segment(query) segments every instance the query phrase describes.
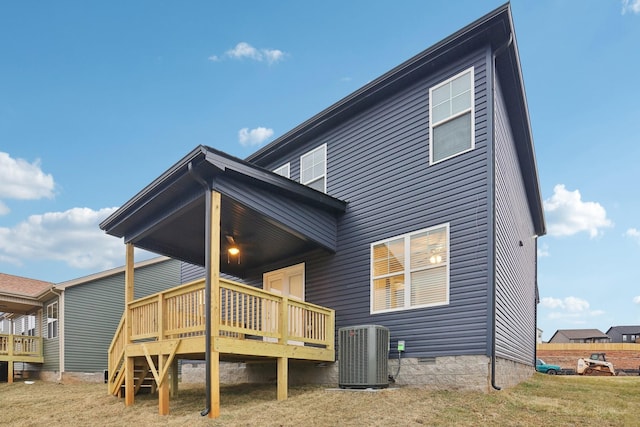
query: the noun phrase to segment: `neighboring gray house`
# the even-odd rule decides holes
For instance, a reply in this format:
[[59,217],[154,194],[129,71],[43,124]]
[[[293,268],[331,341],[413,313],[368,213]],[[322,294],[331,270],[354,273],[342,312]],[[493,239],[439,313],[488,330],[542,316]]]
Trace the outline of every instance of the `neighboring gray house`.
[[605,334],[610,338],[612,343],[640,343],[640,328],[639,324],[634,326],[611,326]]
[[548,342],[551,343],[606,343],[611,342],[610,336],[597,329],[565,329],[563,330],[557,330]]
[[[202,270],[190,265],[211,265],[205,254],[205,221],[212,209],[208,191],[221,195],[219,232],[220,270],[252,285],[274,290],[335,310],[336,328],[372,323],[391,329],[391,359],[397,359],[397,340],[406,341],[398,383],[487,390],[515,384],[535,372],[537,285],[536,256],[537,238],[546,232],[528,110],[510,7],[507,3],[388,72],[242,160],[205,146],[199,146],[137,194],[100,226],[132,245],[184,260],[183,283],[202,276]],[[335,382],[335,370],[322,367],[325,382]],[[240,259],[226,254],[230,246],[240,247]]]
[[[10,317],[14,326],[12,333],[16,335],[34,335],[42,344],[43,363],[16,364],[16,372],[49,380],[62,380],[73,378],[88,381],[103,381],[103,374],[107,367],[107,351],[121,318],[124,307],[124,268],[120,267],[55,285],[49,284],[47,298],[41,297],[40,305],[30,309],[28,314],[13,313]],[[135,263],[136,288],[135,293],[137,298],[164,290],[180,283],[180,262],[166,257],[159,257],[149,260]],[[34,325],[32,333],[25,325]]]

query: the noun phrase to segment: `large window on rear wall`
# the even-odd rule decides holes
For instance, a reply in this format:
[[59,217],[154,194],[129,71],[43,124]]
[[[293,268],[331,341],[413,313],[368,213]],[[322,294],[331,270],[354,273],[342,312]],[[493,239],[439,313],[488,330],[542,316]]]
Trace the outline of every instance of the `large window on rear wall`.
[[371,247],[371,313],[377,313],[449,304],[449,224],[444,224],[373,243]]
[[474,129],[474,68],[472,67],[429,89],[430,133],[430,165],[442,161],[473,149],[475,144]]

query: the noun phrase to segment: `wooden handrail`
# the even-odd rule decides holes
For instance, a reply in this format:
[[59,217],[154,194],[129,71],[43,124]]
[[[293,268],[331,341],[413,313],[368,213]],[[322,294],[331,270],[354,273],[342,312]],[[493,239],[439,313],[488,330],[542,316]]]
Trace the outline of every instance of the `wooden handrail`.
[[29,356],[42,357],[43,355],[42,337],[36,336],[5,334],[0,334],[0,354],[11,356]]
[[[247,285],[221,278],[219,300],[219,330],[221,335],[240,337],[244,335],[260,336],[280,340],[293,340],[313,344],[324,345],[328,348],[333,348],[334,311],[330,309],[306,302],[285,298],[280,295]],[[205,330],[204,293],[205,281],[202,279],[138,299],[128,304],[128,309],[132,311],[131,340],[136,341],[152,339],[156,340],[203,335]],[[280,327],[287,324],[286,331]]]

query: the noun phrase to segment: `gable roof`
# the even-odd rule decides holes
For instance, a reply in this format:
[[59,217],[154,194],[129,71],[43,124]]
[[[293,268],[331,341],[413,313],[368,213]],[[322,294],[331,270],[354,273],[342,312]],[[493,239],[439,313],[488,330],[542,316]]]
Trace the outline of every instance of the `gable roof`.
[[347,203],[243,160],[234,157],[213,148],[201,145],[171,167],[101,223],[99,228],[140,248],[198,265],[205,265],[205,192],[213,190],[221,194],[221,246],[226,244],[225,237],[234,238],[245,254],[241,267],[228,262],[225,251],[220,251],[222,272],[242,277],[243,271],[316,248],[335,251],[337,243],[337,217],[346,211]]
[[35,298],[43,294],[54,286],[52,283],[39,280],[33,279],[1,273],[0,274],[0,294],[9,294],[19,296]]
[[640,325],[633,325],[631,326],[613,326],[608,329],[607,334],[611,332],[613,332],[621,334],[640,334]]
[[0,312],[9,313],[26,313],[34,309],[42,306],[42,297],[46,296],[54,287],[53,283],[23,277],[0,273]]
[[512,18],[510,4],[506,3],[396,67],[314,116],[259,150],[247,157],[248,161],[261,165],[266,165],[293,150],[302,143],[318,136],[381,101],[390,95],[410,85],[482,46],[490,45],[494,51],[499,47],[507,46],[505,51],[496,59],[497,77],[503,90],[519,160],[536,234],[540,236],[546,234],[546,230],[531,128],[517,45]]
[[598,329],[558,329],[550,340],[551,342],[556,335],[561,335],[569,339],[580,339],[609,338],[607,335]]

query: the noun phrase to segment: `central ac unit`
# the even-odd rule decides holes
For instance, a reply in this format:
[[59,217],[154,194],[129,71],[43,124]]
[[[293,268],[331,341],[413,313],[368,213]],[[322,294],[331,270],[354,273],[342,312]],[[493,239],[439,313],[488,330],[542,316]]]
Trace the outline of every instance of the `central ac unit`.
[[389,329],[378,325],[365,325],[361,326],[347,327],[340,328],[338,333],[339,383],[339,388],[381,388],[388,387],[388,357],[390,338]]

